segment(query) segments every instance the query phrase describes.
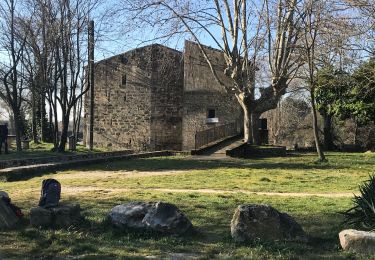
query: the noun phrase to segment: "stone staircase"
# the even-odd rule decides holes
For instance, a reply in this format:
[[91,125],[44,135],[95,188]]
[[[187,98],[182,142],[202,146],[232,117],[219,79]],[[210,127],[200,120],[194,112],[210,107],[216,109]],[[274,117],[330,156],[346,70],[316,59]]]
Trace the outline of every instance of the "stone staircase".
[[201,154],[202,156],[219,157],[226,157],[226,150],[232,149],[242,144],[243,142],[242,136],[237,136],[236,138],[232,138],[224,141],[213,146],[208,149]]

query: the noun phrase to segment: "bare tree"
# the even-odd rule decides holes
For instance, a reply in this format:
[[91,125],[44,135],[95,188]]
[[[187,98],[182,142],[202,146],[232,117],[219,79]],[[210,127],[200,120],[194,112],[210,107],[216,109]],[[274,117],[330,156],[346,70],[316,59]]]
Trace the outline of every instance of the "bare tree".
[[8,55],[8,61],[2,66],[1,77],[3,85],[3,91],[0,92],[0,98],[11,108],[14,119],[17,152],[21,150],[21,139],[23,135],[22,126],[24,120],[21,108],[24,100],[25,88],[24,79],[22,76],[22,60],[23,58],[27,35],[21,34],[18,29],[19,28],[18,24],[22,21],[21,14],[17,8],[15,0],[5,0],[0,3],[0,25],[3,32],[1,36],[1,45],[3,49],[5,49]]
[[[350,9],[339,0],[321,1],[323,0],[305,0],[300,12],[304,13],[303,35],[298,43],[300,47],[301,57],[305,64],[304,69],[300,71],[300,75],[306,84],[307,90],[310,94],[313,119],[313,128],[314,136],[317,152],[319,157],[319,161],[326,161],[326,159],[319,140],[319,131],[317,115],[316,100],[317,73],[320,69],[330,67],[335,67],[341,70],[350,68],[352,63],[355,63],[353,57],[358,54],[355,50],[355,40],[360,35],[356,22],[358,17],[353,14]],[[326,122],[325,128],[331,127],[331,122]]]
[[[279,100],[286,91],[288,85],[293,78],[300,65],[295,54],[296,44],[299,34],[299,26],[302,17],[296,15],[297,0],[267,0],[254,2],[241,0],[236,0],[231,3],[226,0],[214,0],[201,3],[187,0],[183,1],[171,0],[166,1],[146,0],[131,1],[127,0],[122,0],[125,7],[120,12],[126,11],[130,15],[129,19],[139,26],[151,26],[156,34],[153,38],[168,40],[174,37],[189,34],[198,45],[200,50],[217,81],[230,93],[236,97],[244,112],[244,138],[247,143],[260,144],[258,124],[260,114],[276,107]],[[225,67],[223,71],[219,71],[214,66],[202,41],[206,36],[223,54],[225,62]],[[270,76],[266,85],[257,83],[256,78],[260,62],[266,60]],[[222,73],[231,79],[231,85],[225,84],[221,79]]]
[[350,7],[352,12],[355,13],[357,26],[356,25],[356,29],[360,34],[360,41],[357,45],[358,51],[363,50],[370,54],[370,56],[375,56],[375,4],[373,0],[343,0],[343,3]]
[[83,70],[85,63],[85,50],[82,46],[82,41],[86,40],[87,36],[87,19],[90,12],[93,7],[92,1],[86,0],[77,0],[73,1],[59,1],[58,9],[59,13],[58,17],[57,30],[58,36],[56,44],[56,58],[57,70],[60,75],[58,84],[56,99],[62,111],[62,127],[60,141],[57,148],[60,152],[65,150],[68,134],[69,123],[72,110],[78,102],[88,90],[87,86],[81,92],[81,87],[83,74]]

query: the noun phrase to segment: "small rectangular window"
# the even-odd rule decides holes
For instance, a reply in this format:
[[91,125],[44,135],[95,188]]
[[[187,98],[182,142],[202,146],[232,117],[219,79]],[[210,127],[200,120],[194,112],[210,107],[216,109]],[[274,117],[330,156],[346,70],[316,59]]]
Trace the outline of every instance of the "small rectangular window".
[[123,74],[121,82],[123,86],[125,86],[127,82],[127,77],[128,76],[124,75]]
[[217,117],[216,110],[214,109],[209,109],[208,108],[207,113],[206,123],[211,124],[220,122],[219,121],[219,119]]
[[208,114],[207,118],[215,118],[216,117],[216,113],[215,109],[210,109],[208,110]]

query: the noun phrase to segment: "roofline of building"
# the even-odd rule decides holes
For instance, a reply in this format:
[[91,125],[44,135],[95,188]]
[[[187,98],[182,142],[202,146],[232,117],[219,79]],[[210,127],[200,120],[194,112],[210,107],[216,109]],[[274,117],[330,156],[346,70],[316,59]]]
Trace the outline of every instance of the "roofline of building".
[[[220,49],[209,46],[208,45],[200,44],[202,47],[213,51],[220,52],[224,53],[222,49],[221,51]],[[185,40],[185,47],[187,42],[190,43],[191,43],[199,47],[199,44],[196,42],[188,40]]]
[[156,46],[164,48],[179,54],[182,54],[183,52],[177,50],[161,44],[157,43],[155,43],[147,45],[132,49],[122,53],[118,54],[115,55],[101,60],[95,62],[94,64],[99,64],[113,59],[129,53],[132,52],[140,50],[147,48],[151,48]]

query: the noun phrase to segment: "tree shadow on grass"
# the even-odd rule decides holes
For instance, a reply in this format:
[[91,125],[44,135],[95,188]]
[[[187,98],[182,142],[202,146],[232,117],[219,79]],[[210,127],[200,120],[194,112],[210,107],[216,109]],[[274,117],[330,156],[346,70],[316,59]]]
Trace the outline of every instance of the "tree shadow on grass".
[[[362,166],[366,169],[374,164],[374,161],[365,160],[356,157],[352,160],[336,158],[330,159],[328,163],[321,163],[313,162],[313,156],[304,157],[292,156],[269,158],[238,159],[232,158],[217,159],[208,157],[201,157],[158,157],[148,158],[126,159],[96,163],[88,165],[77,166],[67,165],[58,169],[59,172],[67,170],[72,170],[85,172],[86,171],[148,171],[159,172],[175,170],[185,171],[194,170],[213,170],[221,168],[236,169],[293,170],[336,170],[352,168],[352,169],[359,168]],[[10,176],[8,181],[26,180],[35,177],[56,173],[56,170],[51,169],[49,170],[30,170],[24,173]]]
[[343,166],[333,165],[328,163],[324,164],[307,163],[299,162],[272,162],[266,161],[260,162],[256,160],[208,160],[186,159],[167,158],[164,157],[160,158],[154,158],[140,159],[124,160],[112,162],[96,164],[93,164],[89,166],[83,166],[74,169],[81,171],[93,171],[97,170],[110,171],[114,171],[125,170],[130,171],[134,170],[139,171],[156,171],[179,170],[206,170],[222,168],[251,169],[282,169],[299,170],[322,169],[343,169]]

